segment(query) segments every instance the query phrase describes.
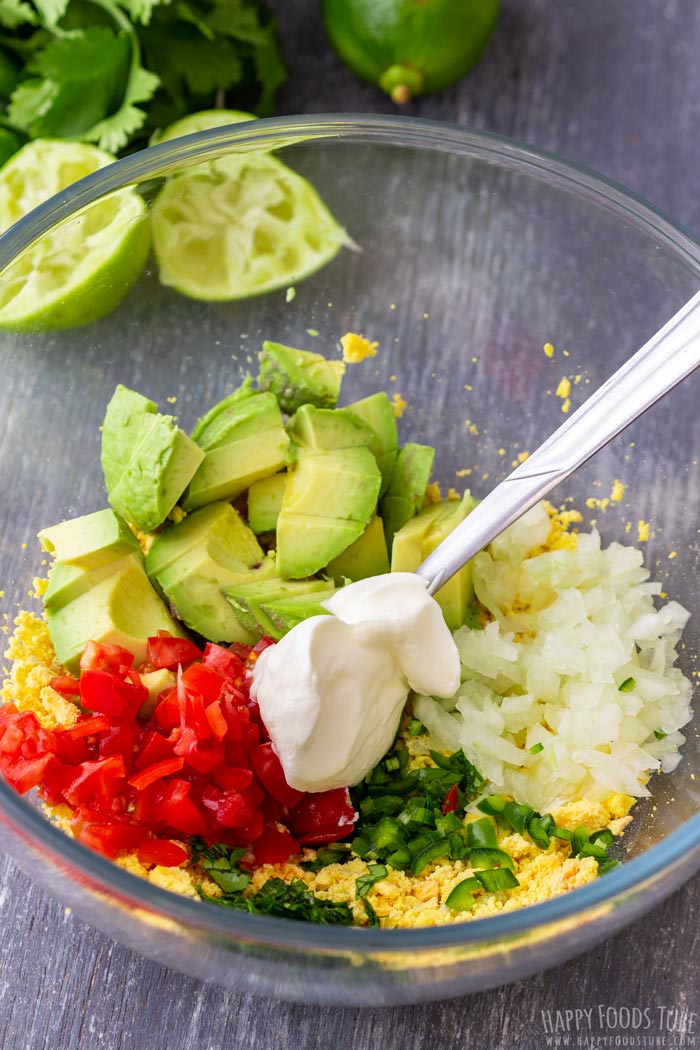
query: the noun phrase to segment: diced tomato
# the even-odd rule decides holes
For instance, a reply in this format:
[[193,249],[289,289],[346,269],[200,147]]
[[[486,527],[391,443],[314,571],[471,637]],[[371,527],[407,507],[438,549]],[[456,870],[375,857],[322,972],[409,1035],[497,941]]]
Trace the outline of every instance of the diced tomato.
[[144,769],[148,766],[166,759],[173,757],[173,748],[171,743],[160,733],[153,730],[146,730],[142,737],[139,753],[135,756],[134,765],[135,769]]
[[129,785],[138,791],[157,781],[162,779],[167,776],[180,771],[184,765],[184,759],[177,757],[173,757],[150,765],[128,780]]
[[86,823],[79,817],[74,826],[72,821],[72,829],[77,838],[84,844],[108,856],[112,857],[123,851],[135,849],[143,836],[143,832],[138,828],[121,823]]
[[253,768],[263,786],[270,795],[285,806],[292,808],[297,805],[303,796],[303,792],[293,788],[287,783],[280,761],[271,743],[263,743],[249,747],[249,753]]
[[234,652],[214,643],[208,642],[205,647],[202,659],[202,664],[207,667],[230,679],[234,680],[242,676],[245,672],[245,664],[243,659]]
[[335,841],[347,837],[352,831],[357,815],[352,806],[347,788],[339,788],[317,793],[307,793],[289,814],[287,822],[291,831],[301,842],[319,844]]
[[83,716],[72,726],[64,731],[61,735],[71,740],[77,740],[83,737],[93,735],[104,732],[110,728],[110,723],[106,716],[102,715],[87,717]]
[[116,782],[126,778],[126,769],[123,756],[117,755],[95,761],[82,763],[70,782],[63,791],[66,801],[73,806],[79,807],[88,805],[108,810],[117,790]]
[[228,648],[230,652],[231,652],[240,658],[244,663],[247,661],[252,650],[251,647],[239,642],[233,642]]
[[62,695],[67,696],[74,696],[79,695],[80,689],[80,685],[79,680],[69,675],[61,675],[50,679],[49,686]]
[[266,824],[259,838],[255,840],[253,848],[255,863],[259,865],[284,863],[291,855],[301,852],[299,844],[292,836],[286,828],[280,828],[272,824]]
[[134,660],[134,656],[129,650],[114,644],[89,641],[80,660],[80,670],[96,670],[117,672],[123,667],[132,667]]
[[192,665],[184,671],[180,677],[183,684],[191,691],[199,693],[205,702],[209,703],[218,699],[222,687],[226,681],[225,677],[217,671],[200,663]]
[[124,681],[111,672],[106,670],[90,669],[82,673],[80,683],[80,693],[82,705],[89,710],[100,712],[113,718],[121,718],[127,714],[131,699]]
[[227,731],[227,723],[222,711],[220,702],[217,700],[210,704],[205,709],[205,715],[209,723],[212,733],[216,740],[221,741],[225,738]]
[[17,757],[10,763],[4,764],[2,770],[6,780],[12,785],[19,794],[23,794],[42,783],[47,766],[55,759],[51,753],[38,756],[30,758]]
[[175,671],[180,666],[185,667],[202,658],[202,652],[194,643],[187,639],[170,636],[164,634],[153,637],[149,637],[147,641],[147,663],[155,669],[166,669]]
[[454,811],[457,806],[457,785],[455,784],[450,787],[446,793],[442,805],[442,813],[447,814]]
[[265,636],[260,639],[252,649],[252,653],[259,654],[266,649],[271,646],[275,644],[271,638]]
[[151,804],[151,811],[154,819],[165,827],[169,827],[186,835],[205,835],[208,831],[208,824],[204,816],[197,806],[189,796],[191,786],[189,782],[181,779],[173,779],[164,786],[159,798]]
[[212,772],[212,779],[219,787],[225,790],[230,789],[241,790],[250,786],[253,780],[254,775],[252,770],[247,768],[232,766],[227,763],[223,763]]
[[141,843],[137,850],[137,855],[140,862],[144,864],[151,864],[168,867],[178,866],[189,859],[189,852],[182,845],[168,840],[148,839]]

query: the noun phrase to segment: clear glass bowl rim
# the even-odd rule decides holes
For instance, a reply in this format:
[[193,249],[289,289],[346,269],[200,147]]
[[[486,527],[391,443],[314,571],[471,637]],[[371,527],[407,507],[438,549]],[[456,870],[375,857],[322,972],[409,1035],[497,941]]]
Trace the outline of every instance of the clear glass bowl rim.
[[[147,148],[99,170],[35,209],[0,236],[0,273],[22,251],[58,223],[104,195],[189,163],[206,160],[240,147],[242,151],[331,140],[442,152],[493,163],[526,174],[590,201],[628,221],[657,240],[697,272],[700,285],[700,245],[685,228],[637,194],[602,175],[559,156],[498,135],[442,122],[408,117],[359,114],[334,114],[266,119],[203,132]],[[275,947],[348,952],[400,952],[469,947],[575,918],[590,909],[608,905],[689,858],[700,846],[700,813],[695,814],[662,841],[597,881],[546,902],[494,917],[445,926],[406,930],[329,927],[232,911],[180,896],[145,881],[65,835],[0,780],[0,809],[24,839],[55,857],[60,866],[78,870],[105,891],[182,925],[234,940],[261,942]]]

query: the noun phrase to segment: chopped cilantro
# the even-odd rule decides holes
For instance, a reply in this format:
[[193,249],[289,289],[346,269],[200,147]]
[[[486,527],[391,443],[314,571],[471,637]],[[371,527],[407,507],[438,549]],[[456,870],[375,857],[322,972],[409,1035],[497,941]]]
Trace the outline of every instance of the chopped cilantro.
[[30,138],[55,137],[95,143],[111,153],[144,144],[153,131],[197,110],[221,105],[223,91],[235,90],[235,98],[223,101],[267,115],[272,112],[275,91],[287,76],[278,49],[276,26],[259,0],[188,0],[178,5],[167,0],[55,0],[0,0],[0,30],[2,34],[0,93],[10,130]]

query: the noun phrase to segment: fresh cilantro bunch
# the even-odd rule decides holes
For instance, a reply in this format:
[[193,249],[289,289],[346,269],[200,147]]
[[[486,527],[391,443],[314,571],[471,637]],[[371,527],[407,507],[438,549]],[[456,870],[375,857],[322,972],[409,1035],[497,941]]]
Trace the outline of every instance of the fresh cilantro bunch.
[[93,143],[113,153],[144,145],[151,132],[195,111],[231,102],[226,93],[235,91],[235,105],[265,115],[272,111],[275,92],[287,75],[279,53],[276,26],[259,0],[0,0],[0,154],[14,138],[16,149],[23,139],[43,137],[64,138]]

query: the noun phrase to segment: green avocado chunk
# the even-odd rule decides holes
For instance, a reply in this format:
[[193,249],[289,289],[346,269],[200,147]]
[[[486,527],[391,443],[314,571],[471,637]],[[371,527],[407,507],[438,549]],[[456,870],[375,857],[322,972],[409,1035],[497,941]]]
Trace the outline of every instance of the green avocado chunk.
[[391,476],[388,488],[381,502],[380,511],[384,524],[387,547],[391,550],[394,534],[419,511],[424,499],[435,454],[434,448],[414,443],[407,443],[399,452]]
[[146,557],[146,569],[149,576],[164,594],[186,625],[209,640],[216,642],[252,642],[255,638],[242,624],[222,592],[223,587],[275,577],[275,563],[272,557],[265,557],[252,532],[229,503],[217,502],[191,513],[179,523],[168,526],[154,541]]
[[253,396],[257,393],[252,386],[252,376],[247,376],[242,385],[211,408],[204,416],[199,419],[190,436],[195,442],[200,443],[201,434],[213,423],[217,416],[229,408]]
[[383,524],[380,518],[375,515],[359,538],[337,557],[328,564],[326,571],[338,586],[346,579],[354,581],[388,573],[390,569]]
[[326,585],[326,589],[305,595],[296,595],[259,604],[260,613],[266,617],[266,621],[270,624],[268,635],[277,641],[299,623],[313,616],[322,615],[330,615],[327,609],[323,607],[322,603],[331,598],[335,592],[336,588]]
[[286,481],[286,473],[279,473],[253,483],[248,490],[248,523],[253,532],[257,534],[275,530],[282,503]]
[[[468,489],[461,500],[445,500],[429,505],[404,525],[394,536],[391,565],[391,571],[413,572],[421,563],[475,507],[476,503]],[[471,563],[467,563],[441,588],[434,595],[442,609],[445,620],[450,630],[455,630],[465,622],[468,607],[473,595]]]
[[162,630],[179,637],[187,636],[183,630],[169,614],[164,604],[153,588],[136,556],[132,555],[120,561],[113,572],[70,601],[54,610],[47,609],[47,622],[50,635],[59,660],[70,672],[77,672],[81,655],[88,641],[117,644],[133,653],[137,665],[146,660],[147,639]]
[[[254,583],[245,583],[224,588],[224,593],[234,608],[239,618],[249,630],[260,635],[266,635],[277,640],[293,625],[285,626],[284,603],[289,600],[293,603],[289,611],[292,618],[296,616],[294,623],[316,614],[318,603],[331,595],[335,589],[325,580],[285,580],[278,578]],[[277,612],[277,606],[282,602],[282,612]],[[304,612],[307,606],[315,611]]]
[[321,409],[307,403],[300,407],[288,425],[288,434],[295,444],[311,450],[326,450],[359,446],[372,447],[376,442],[375,432],[357,416],[346,409]]
[[382,475],[382,483],[380,497],[385,493],[390,483],[399,448],[397,425],[393,406],[385,392],[378,392],[348,405],[345,409],[361,419],[371,428],[375,436],[374,444],[369,446],[375,455]]
[[130,558],[143,568],[143,558],[139,550],[120,559],[105,563],[92,569],[84,569],[62,562],[55,562],[49,573],[48,586],[41,598],[46,612],[53,612],[79,597],[111,574],[125,568],[125,562]]
[[204,457],[204,453],[175,423],[172,416],[159,414],[154,403],[119,384],[108,406],[103,425],[101,459],[109,502],[117,513],[143,531],[152,531],[161,525],[175,505]]
[[203,459],[192,479],[182,502],[183,507],[188,511],[216,501],[234,499],[254,482],[276,473],[285,466],[289,441],[278,404],[273,394],[257,394],[238,401],[217,414],[201,432],[199,441],[204,453]]
[[365,446],[317,451],[300,450],[296,464],[289,472],[277,526],[277,564],[280,575],[293,579],[313,575],[341,553],[361,535],[375,511],[381,478],[374,456]]
[[286,346],[275,342],[265,341],[259,356],[260,367],[258,381],[259,389],[272,391],[276,396],[282,410],[289,414],[294,413],[302,404],[309,403],[321,408],[333,408],[337,402],[345,366],[342,361],[331,361],[316,353]]
[[44,550],[54,555],[56,561],[83,570],[90,570],[98,568],[128,554],[139,551],[138,541],[125,522],[108,508],[97,512],[64,521],[40,531],[38,537]]

